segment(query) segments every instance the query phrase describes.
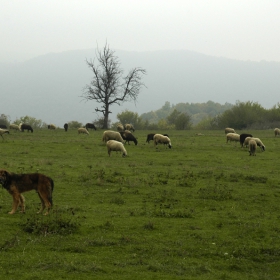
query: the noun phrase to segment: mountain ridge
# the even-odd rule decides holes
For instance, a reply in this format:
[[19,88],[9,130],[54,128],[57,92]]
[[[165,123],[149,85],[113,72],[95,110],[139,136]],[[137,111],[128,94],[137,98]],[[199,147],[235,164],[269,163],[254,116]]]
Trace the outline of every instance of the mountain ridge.
[[[172,104],[183,103],[204,103],[210,100],[221,104],[228,103],[233,104],[237,101],[252,101],[257,102],[266,108],[271,108],[279,102],[280,82],[278,78],[280,73],[280,63],[263,61],[259,62],[251,61],[242,61],[220,57],[210,56],[191,51],[159,51],[139,52],[115,50],[115,54],[118,58],[125,75],[131,68],[138,67],[146,68],[147,74],[143,77],[143,81],[146,86],[142,88],[136,103],[130,102],[125,103],[121,106],[116,105],[112,106],[110,118],[115,121],[117,113],[127,109],[136,112],[140,115],[160,108],[167,101]],[[27,115],[40,119],[47,123],[54,123],[62,127],[65,122],[75,120],[84,123],[92,121],[101,116],[94,111],[99,104],[92,101],[85,102],[81,97],[83,89],[91,81],[92,73],[86,64],[86,60],[95,59],[95,49],[67,51],[58,53],[51,53],[33,58],[20,63],[0,63],[0,91],[4,97],[0,106],[1,113],[8,115],[12,120]]]

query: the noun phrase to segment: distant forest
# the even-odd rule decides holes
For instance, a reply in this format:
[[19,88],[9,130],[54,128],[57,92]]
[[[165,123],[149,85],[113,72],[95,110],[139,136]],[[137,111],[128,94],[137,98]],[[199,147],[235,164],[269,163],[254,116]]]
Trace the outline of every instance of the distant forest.
[[175,110],[181,113],[184,113],[190,116],[192,125],[195,126],[199,123],[204,119],[208,118],[212,118],[216,116],[221,114],[227,110],[231,109],[234,105],[229,103],[225,103],[224,105],[219,104],[212,101],[209,101],[205,103],[179,103],[175,105],[171,105],[170,102],[166,102],[161,108],[155,111],[151,111],[147,113],[140,115],[141,119],[145,121],[149,121],[149,123],[154,124],[159,122],[160,120],[165,119]]

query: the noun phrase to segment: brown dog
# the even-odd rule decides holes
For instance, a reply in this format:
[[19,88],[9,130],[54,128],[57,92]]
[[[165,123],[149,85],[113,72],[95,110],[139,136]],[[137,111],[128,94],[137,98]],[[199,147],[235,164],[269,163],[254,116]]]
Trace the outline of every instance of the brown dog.
[[0,169],[0,183],[13,197],[13,204],[12,209],[8,214],[14,214],[20,205],[21,209],[21,212],[25,213],[25,201],[23,196],[21,193],[32,190],[35,190],[38,194],[41,201],[41,208],[38,213],[41,213],[47,206],[47,210],[45,215],[47,215],[52,206],[52,192],[54,187],[54,183],[51,178],[39,173],[21,174],[17,174],[9,172],[6,170]]

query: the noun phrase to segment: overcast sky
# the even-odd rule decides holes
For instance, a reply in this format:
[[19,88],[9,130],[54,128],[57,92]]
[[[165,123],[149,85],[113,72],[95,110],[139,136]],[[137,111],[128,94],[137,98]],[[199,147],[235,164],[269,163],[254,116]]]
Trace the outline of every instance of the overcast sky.
[[280,0],[274,0],[125,0],[1,0],[0,19],[0,32],[1,36],[0,53],[0,61],[13,59],[14,61],[28,58],[52,52],[60,52],[70,50],[95,48],[97,44],[102,47],[107,41],[111,49],[135,51],[174,50],[189,50],[211,55],[243,60],[255,60],[280,61]]

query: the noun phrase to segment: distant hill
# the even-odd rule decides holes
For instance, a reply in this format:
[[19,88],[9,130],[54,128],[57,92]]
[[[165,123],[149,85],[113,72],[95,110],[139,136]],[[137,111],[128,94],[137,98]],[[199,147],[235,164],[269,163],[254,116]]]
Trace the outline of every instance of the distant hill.
[[[111,118],[114,122],[118,113],[126,109],[136,112],[140,115],[161,108],[167,101],[174,105],[178,103],[203,103],[210,100],[221,104],[228,103],[235,104],[236,101],[252,101],[260,103],[264,108],[271,108],[279,102],[280,82],[280,62],[261,62],[241,61],[205,55],[190,51],[168,51],[132,52],[117,50],[115,53],[118,57],[125,74],[133,67],[141,67],[147,69],[147,74],[143,80],[147,87],[142,89],[137,103],[126,103],[122,106],[113,106]],[[61,126],[66,122],[74,120],[84,123],[92,121],[98,117],[94,109],[99,105],[92,101],[86,102],[80,97],[84,86],[89,83],[92,76],[90,69],[86,66],[85,59],[95,59],[95,49],[46,54],[21,63],[0,63],[0,90],[2,98],[0,105],[0,114],[5,114],[10,116],[12,120],[27,115],[40,119],[47,123],[54,123]]]

